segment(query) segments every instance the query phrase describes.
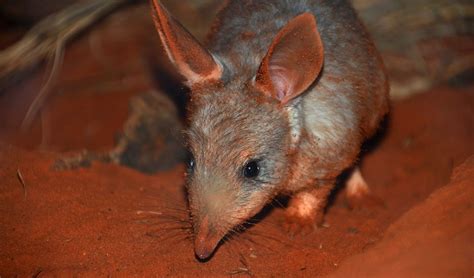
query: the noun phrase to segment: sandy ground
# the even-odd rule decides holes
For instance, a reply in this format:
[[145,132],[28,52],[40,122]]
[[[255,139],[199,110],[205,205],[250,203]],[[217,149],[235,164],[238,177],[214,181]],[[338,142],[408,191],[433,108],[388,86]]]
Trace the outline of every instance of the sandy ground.
[[393,105],[386,132],[377,147],[363,158],[362,170],[376,195],[383,200],[384,206],[348,210],[342,190],[338,192],[326,215],[327,227],[306,236],[288,237],[279,227],[283,216],[281,208],[274,209],[259,223],[242,234],[221,245],[212,259],[206,263],[200,263],[194,257],[183,192],[183,167],[179,166],[169,172],[148,176],[124,167],[97,163],[90,168],[63,172],[51,170],[51,163],[62,154],[54,152],[28,150],[3,143],[0,148],[0,239],[0,273],[1,277],[20,276],[69,276],[75,274],[93,276],[149,276],[209,276],[249,275],[260,276],[316,276],[330,274],[334,277],[367,276],[418,277],[467,277],[473,274],[474,240],[473,157],[457,169],[474,151],[474,96],[472,89],[456,90],[440,88]]

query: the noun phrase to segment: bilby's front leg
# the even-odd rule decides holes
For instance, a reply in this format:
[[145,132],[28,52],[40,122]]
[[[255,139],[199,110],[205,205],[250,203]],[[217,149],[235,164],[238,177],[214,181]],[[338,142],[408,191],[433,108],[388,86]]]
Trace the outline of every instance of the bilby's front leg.
[[323,224],[324,216],[324,210],[326,206],[328,197],[334,186],[334,182],[329,182],[322,186],[308,190],[300,192],[294,195],[290,201],[289,205],[286,210],[286,214],[284,226],[291,236],[299,233],[304,234],[310,233]]

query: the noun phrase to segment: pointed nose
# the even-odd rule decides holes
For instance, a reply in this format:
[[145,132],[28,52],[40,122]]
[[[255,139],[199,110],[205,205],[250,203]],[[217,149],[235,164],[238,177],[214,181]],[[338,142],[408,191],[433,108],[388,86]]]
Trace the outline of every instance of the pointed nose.
[[197,231],[194,243],[194,250],[197,257],[201,260],[207,260],[213,253],[215,249],[221,238],[215,230],[209,223],[208,217],[207,216],[203,218]]
[[206,260],[210,257],[214,250],[214,247],[205,244],[195,243],[195,255],[201,260]]

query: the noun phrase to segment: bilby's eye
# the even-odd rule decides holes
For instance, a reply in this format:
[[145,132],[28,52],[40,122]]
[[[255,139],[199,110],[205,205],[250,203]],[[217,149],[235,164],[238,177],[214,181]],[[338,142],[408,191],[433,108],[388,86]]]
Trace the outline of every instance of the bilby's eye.
[[190,151],[188,154],[187,170],[188,174],[192,174],[194,172],[195,164],[195,160],[193,155]]
[[260,173],[260,166],[258,161],[256,160],[252,160],[248,162],[247,162],[244,167],[243,170],[243,175],[247,178],[256,178]]

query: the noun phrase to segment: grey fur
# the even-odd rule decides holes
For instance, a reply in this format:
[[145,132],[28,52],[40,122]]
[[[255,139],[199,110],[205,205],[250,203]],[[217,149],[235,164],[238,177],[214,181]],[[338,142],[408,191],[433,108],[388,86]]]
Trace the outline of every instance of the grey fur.
[[[373,133],[388,108],[386,79],[381,62],[369,37],[350,4],[342,0],[323,1],[319,0],[282,0],[264,1],[240,0],[231,2],[221,13],[213,35],[208,42],[211,54],[219,60],[224,70],[221,84],[200,84],[193,89],[188,132],[188,144],[195,157],[196,163],[193,174],[189,176],[188,187],[191,207],[194,217],[195,230],[199,230],[204,218],[212,234],[224,235],[231,228],[256,213],[275,195],[281,193],[295,193],[330,184],[342,170],[354,163],[363,140]],[[259,66],[276,34],[292,19],[304,12],[310,12],[316,17],[317,25],[324,47],[324,66],[317,80],[300,96],[292,100],[282,108],[277,100],[262,100],[262,94],[252,85]],[[242,167],[251,159],[260,159],[261,173],[257,181],[242,177]]]

